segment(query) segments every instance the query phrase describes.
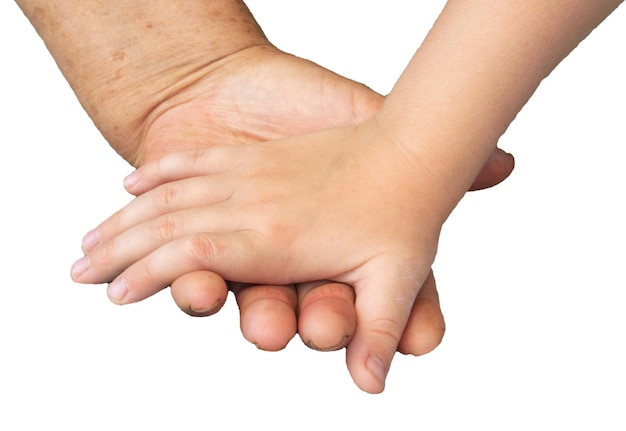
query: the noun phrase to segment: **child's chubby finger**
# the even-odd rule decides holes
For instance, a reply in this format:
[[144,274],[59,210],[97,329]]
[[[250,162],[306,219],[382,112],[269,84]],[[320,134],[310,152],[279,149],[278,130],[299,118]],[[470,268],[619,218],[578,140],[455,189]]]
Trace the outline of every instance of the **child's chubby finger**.
[[355,283],[357,320],[356,333],[347,348],[346,360],[349,371],[356,385],[367,393],[379,393],[384,390],[386,377],[406,326],[416,296],[426,276],[420,277],[421,271],[411,269],[404,265],[399,266],[389,262],[372,262]]
[[124,187],[130,193],[137,196],[162,184],[187,178],[222,173],[234,167],[239,159],[235,155],[233,146],[226,145],[182,151],[167,155],[160,159],[146,164],[130,174],[124,180]]
[[102,223],[95,229],[86,234],[82,242],[82,249],[86,254],[98,246],[116,237],[125,231],[144,222],[166,214],[184,210],[218,204],[228,200],[232,194],[232,187],[229,187],[223,178],[211,176],[201,176],[164,184],[137,197]]
[[312,349],[323,351],[329,351],[338,350],[348,345],[356,329],[355,293],[352,287],[346,284],[328,281],[320,281],[316,282],[297,284],[298,298],[298,332],[303,342]]
[[280,257],[273,257],[269,246],[259,239],[255,233],[250,231],[233,232],[199,233],[168,242],[127,268],[109,284],[107,292],[111,301],[119,305],[140,301],[158,292],[185,274],[198,271],[209,271],[219,274],[225,279],[234,280],[248,283],[254,280],[276,280],[281,284]]
[[398,352],[409,355],[419,356],[430,352],[436,348],[441,342],[445,333],[445,321],[440,306],[439,298],[436,288],[434,275],[431,271],[419,292],[413,306],[406,326],[399,343],[398,348]]
[[227,202],[213,206],[208,210],[204,208],[197,208],[165,214],[130,228],[111,240],[99,245],[74,264],[71,273],[73,280],[80,283],[91,284],[103,283],[111,280],[132,264],[144,258],[157,249],[167,243],[200,232],[237,231],[239,226],[238,219],[232,215]]

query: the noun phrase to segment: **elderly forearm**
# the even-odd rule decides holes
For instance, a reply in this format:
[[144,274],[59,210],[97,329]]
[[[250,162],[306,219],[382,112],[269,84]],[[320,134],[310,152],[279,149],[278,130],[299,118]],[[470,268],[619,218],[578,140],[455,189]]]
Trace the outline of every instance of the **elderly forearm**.
[[127,159],[131,158],[140,139],[148,117],[157,114],[180,89],[190,85],[219,59],[240,50],[266,42],[262,32],[241,0],[76,0],[71,2],[59,0],[17,0],[18,4],[42,38],[85,109],[111,145]]
[[599,24],[620,4],[622,0],[450,0],[429,34],[390,94],[377,117],[416,161],[428,167],[441,186],[449,202],[444,212],[451,211],[468,187],[504,132],[544,78]]

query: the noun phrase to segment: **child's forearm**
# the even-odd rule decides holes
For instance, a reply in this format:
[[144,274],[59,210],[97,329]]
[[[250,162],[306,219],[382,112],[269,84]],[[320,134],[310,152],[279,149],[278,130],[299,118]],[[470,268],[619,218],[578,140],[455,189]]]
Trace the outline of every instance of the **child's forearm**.
[[620,4],[622,0],[470,0],[450,0],[429,34],[387,99],[378,117],[395,142],[399,143],[416,163],[426,166],[442,187],[442,210],[446,216],[460,199],[505,130],[542,81],[568,53]]
[[17,0],[18,4],[40,35],[87,112],[112,146],[128,160],[133,160],[148,115],[156,114],[178,91],[191,84],[216,61],[244,48],[266,42],[262,32],[241,0],[154,0],[148,1],[126,0],[78,0],[69,2],[58,0]]

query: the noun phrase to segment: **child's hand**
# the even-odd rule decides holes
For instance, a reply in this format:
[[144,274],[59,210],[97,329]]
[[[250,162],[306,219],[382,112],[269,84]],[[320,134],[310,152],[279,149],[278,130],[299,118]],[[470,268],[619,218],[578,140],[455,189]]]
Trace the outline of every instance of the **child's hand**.
[[[383,101],[382,97],[362,85],[339,76],[310,62],[285,54],[270,47],[261,47],[240,51],[194,86],[188,87],[178,97],[186,101],[156,117],[147,129],[144,139],[135,151],[134,163],[154,161],[172,152],[225,144],[249,144],[336,127],[347,127],[361,123],[376,113]],[[344,347],[353,335],[356,323],[353,288],[342,284],[308,283],[295,286],[259,286],[254,284],[235,289],[235,297],[239,305],[241,329],[245,338],[265,350],[281,350],[298,333],[306,344],[317,349],[330,350]],[[418,355],[425,354],[437,346],[442,339],[444,325],[434,281],[431,288],[421,290],[414,306],[410,320],[398,348],[400,352]],[[171,284],[171,294],[180,308],[193,315],[207,315],[217,311],[227,296],[226,282],[218,275],[207,271],[197,271],[181,276]],[[513,168],[513,157],[497,150],[474,183],[474,189],[492,186],[506,178]],[[83,244],[86,251],[90,251],[93,245]],[[136,106],[134,102],[119,106]],[[134,140],[124,138],[125,145]],[[107,128],[107,124],[98,124],[102,128]],[[122,153],[124,149],[114,145]]]
[[348,349],[348,366],[357,385],[369,392],[379,392],[410,313],[414,299],[429,273],[435,254],[439,231],[447,213],[438,206],[441,189],[423,166],[410,163],[399,148],[386,138],[373,121],[358,127],[332,130],[270,143],[239,147],[227,146],[175,154],[145,166],[127,179],[127,188],[134,194],[145,193],[99,227],[103,243],[87,254],[89,269],[80,276],[79,282],[99,283],[115,279],[109,286],[109,295],[120,303],[138,301],[158,291],[183,274],[202,269],[214,271],[227,279],[242,282],[284,284],[314,280],[334,280],[355,286],[358,329]]

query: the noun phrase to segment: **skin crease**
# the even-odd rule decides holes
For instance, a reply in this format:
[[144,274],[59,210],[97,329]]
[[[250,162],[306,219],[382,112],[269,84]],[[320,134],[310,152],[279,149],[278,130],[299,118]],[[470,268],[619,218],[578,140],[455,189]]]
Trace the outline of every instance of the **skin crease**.
[[[358,328],[347,349],[348,367],[356,384],[367,392],[382,392],[385,376],[410,315],[410,307],[431,270],[441,226],[495,148],[496,142],[545,76],[621,2],[510,1],[506,3],[450,1],[381,109],[371,118],[360,124],[252,146],[217,147],[176,154],[145,166],[126,180],[126,188],[139,197],[104,224],[110,230],[102,245],[91,251],[77,279],[90,284],[115,277],[109,288],[110,297],[121,304],[143,299],[184,273],[199,269],[212,269],[227,278],[243,282],[286,283],[326,278],[355,287]],[[156,231],[149,244],[139,244],[137,238]],[[159,210],[154,207],[166,197],[167,205]]]
[[[374,114],[382,102],[382,98],[360,85],[336,76],[310,63],[279,53],[267,43],[258,29],[246,19],[239,19],[241,43],[251,49],[232,46],[232,38],[224,39],[224,31],[219,30],[223,40],[216,40],[209,50],[223,48],[218,61],[194,58],[190,65],[201,61],[202,67],[172,75],[166,73],[138,68],[134,58],[144,59],[145,47],[119,46],[122,41],[94,47],[94,60],[88,56],[90,47],[83,44],[94,39],[81,37],[81,24],[93,36],[94,28],[89,21],[91,3],[77,2],[69,9],[61,2],[32,2],[20,1],[20,5],[40,33],[89,114],[114,148],[137,166],[172,151],[218,142],[249,143],[309,132],[326,127],[337,127],[359,123]],[[240,308],[244,336],[262,348],[275,350],[283,347],[297,329],[307,344],[323,350],[342,347],[348,342],[356,324],[353,290],[344,284],[301,285],[297,290],[283,286],[234,287]],[[293,71],[299,74],[307,69],[310,90],[319,91],[319,81],[324,81],[337,100],[322,100],[301,112],[306,122],[292,112],[267,119],[254,117],[260,106],[253,103],[243,109],[240,103],[235,111],[209,112],[212,117],[196,118],[198,128],[190,127],[188,113],[200,104],[215,106],[215,100],[233,100],[224,83],[229,64],[248,67],[256,61],[265,67],[272,62],[283,73],[285,62],[297,63]],[[410,336],[401,338],[397,349],[405,353],[423,354],[435,347],[443,335],[444,326],[433,277],[429,275],[412,311],[416,317],[409,322],[416,325]],[[171,283],[175,301],[190,313],[209,314],[218,310],[225,298],[223,279],[203,272],[189,274]],[[510,156],[497,152],[477,180],[477,187],[492,185],[507,177],[514,163]],[[167,59],[160,63],[170,70],[172,57],[167,50],[180,51],[173,40],[153,35],[164,24],[157,19],[149,19],[141,31],[141,40],[158,47]],[[127,21],[109,13],[114,19],[99,28],[130,22],[129,29],[117,33],[136,31],[135,18]],[[169,9],[177,2],[168,2],[163,11],[168,17],[167,26],[176,21],[176,11]],[[237,2],[226,2],[234,14],[246,13]],[[120,66],[114,69],[100,67],[101,57]],[[185,26],[195,31],[203,23],[185,19]],[[272,61],[258,61],[259,52],[272,52]],[[147,15],[162,13],[155,2],[154,10],[142,11]],[[74,11],[84,7],[80,20],[73,19]],[[163,93],[147,87],[145,83],[167,89]],[[232,127],[233,123],[241,124],[241,119],[252,120],[243,127]],[[255,328],[268,326],[274,330],[254,333]],[[83,65],[70,55],[80,51]],[[202,16],[204,9],[192,9],[194,17]],[[273,319],[277,315],[286,317],[270,323],[264,322],[265,318]],[[97,7],[124,8],[111,2]],[[104,45],[109,54],[103,57],[97,53]],[[76,38],[77,48],[67,41],[67,36]],[[335,321],[327,318],[328,310],[334,310]],[[148,106],[137,105],[136,100],[147,100]],[[320,326],[317,321],[333,324],[331,328]],[[113,70],[113,76],[102,76],[103,71]],[[250,77],[259,78],[252,72],[259,69],[250,68]],[[96,9],[97,18],[107,15]],[[165,99],[153,101],[155,93]],[[297,120],[285,125],[285,118]],[[178,147],[170,145],[173,140],[179,141]],[[321,119],[315,112],[325,112]],[[237,100],[248,101],[240,94]],[[226,54],[233,50],[241,55]],[[201,44],[206,51],[206,38]],[[206,133],[209,125],[213,135]],[[186,302],[186,294],[193,299]],[[281,76],[281,87],[286,84]],[[143,82],[139,86],[133,79]]]

